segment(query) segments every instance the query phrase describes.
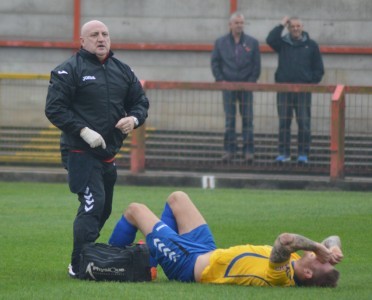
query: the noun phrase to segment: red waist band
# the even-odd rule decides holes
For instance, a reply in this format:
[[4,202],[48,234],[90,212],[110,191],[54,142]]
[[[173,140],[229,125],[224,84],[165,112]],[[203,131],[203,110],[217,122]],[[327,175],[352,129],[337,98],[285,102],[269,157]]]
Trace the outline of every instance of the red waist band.
[[[110,157],[112,158],[103,159],[102,161],[106,163],[110,163],[114,161],[115,159],[115,157]],[[70,152],[77,153],[85,153],[85,151],[77,149],[73,149],[75,150],[70,150]]]

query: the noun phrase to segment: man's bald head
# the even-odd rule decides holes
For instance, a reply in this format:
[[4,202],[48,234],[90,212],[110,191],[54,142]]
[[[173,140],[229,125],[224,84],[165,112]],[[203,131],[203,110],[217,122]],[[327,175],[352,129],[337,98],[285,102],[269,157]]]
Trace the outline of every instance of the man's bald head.
[[105,27],[107,32],[108,32],[108,29],[106,25],[102,22],[98,20],[92,20],[87,22],[81,27],[81,29],[80,33],[82,37],[83,36],[87,34],[91,28],[96,26],[99,25]]
[[80,39],[81,47],[91,53],[96,55],[101,62],[104,61],[108,54],[109,54],[111,43],[107,26],[102,22],[97,20],[93,20],[84,24],[81,28],[81,34]]

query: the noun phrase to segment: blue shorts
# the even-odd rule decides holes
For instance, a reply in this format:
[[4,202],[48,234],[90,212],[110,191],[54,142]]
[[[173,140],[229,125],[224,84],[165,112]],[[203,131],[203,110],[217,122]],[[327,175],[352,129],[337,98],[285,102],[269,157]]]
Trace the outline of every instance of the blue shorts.
[[180,235],[170,228],[164,223],[160,221],[154,226],[153,230],[146,238],[146,242],[149,247],[151,255],[161,266],[168,279],[186,282],[191,282],[195,281],[194,276],[194,268],[195,262],[198,256],[216,249],[214,239],[208,225],[204,224],[185,234]]

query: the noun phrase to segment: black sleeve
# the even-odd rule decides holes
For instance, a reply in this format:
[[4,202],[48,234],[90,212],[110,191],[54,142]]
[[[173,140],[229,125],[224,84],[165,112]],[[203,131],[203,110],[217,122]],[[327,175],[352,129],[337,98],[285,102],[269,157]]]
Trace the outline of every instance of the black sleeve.
[[73,68],[68,64],[62,64],[51,72],[50,80],[46,99],[45,114],[51,123],[64,132],[75,135],[79,135],[81,129],[86,126],[83,122],[76,117],[71,109],[71,104],[73,100],[77,86],[74,79]]
[[129,71],[131,80],[128,93],[125,102],[125,110],[129,116],[133,116],[137,118],[139,122],[140,127],[145,121],[148,115],[149,101],[146,95],[141,83],[131,69]]
[[312,59],[312,82],[314,83],[318,83],[321,81],[324,74],[324,67],[322,57],[319,48],[320,47],[316,44],[315,43],[314,50],[314,51]]
[[279,52],[281,48],[281,35],[283,31],[284,27],[283,25],[279,25],[275,27],[269,32],[269,33],[266,39],[267,44],[276,52]]

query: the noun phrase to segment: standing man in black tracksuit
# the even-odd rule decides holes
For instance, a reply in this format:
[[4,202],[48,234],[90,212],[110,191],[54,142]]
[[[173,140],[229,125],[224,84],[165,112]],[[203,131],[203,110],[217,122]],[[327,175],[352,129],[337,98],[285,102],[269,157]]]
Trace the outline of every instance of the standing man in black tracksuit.
[[[261,68],[259,45],[258,41],[254,38],[244,33],[244,15],[238,12],[236,12],[231,15],[229,22],[230,32],[216,40],[212,54],[211,61],[211,66],[213,75],[216,81],[241,82],[251,82],[255,83],[258,79],[260,74]],[[253,116],[253,94],[249,91],[235,91],[223,90],[223,101],[225,116],[224,153],[222,157],[223,162],[230,162],[234,157],[237,150],[237,141],[235,128],[236,122],[236,101],[239,100],[239,108],[242,119],[242,133],[243,145],[242,149],[243,159],[247,162],[251,162],[254,158],[254,139]]]
[[[284,16],[280,25],[275,27],[269,34],[266,40],[268,45],[272,47],[274,51],[278,53],[278,67],[275,74],[275,81],[278,83],[305,83],[314,84],[320,82],[324,73],[323,61],[317,44],[314,40],[310,39],[309,34],[303,30],[303,25],[300,19],[296,17],[289,18]],[[276,159],[277,162],[282,163],[290,161],[291,157],[290,149],[291,125],[294,110],[296,114],[296,118],[298,126],[298,153],[297,162],[303,164],[308,163],[308,158],[310,150],[311,136],[311,93],[305,92],[300,93],[277,93],[277,106],[279,118],[279,154]],[[282,33],[285,26],[290,32],[282,37]]]
[[62,163],[68,171],[68,179],[71,192],[76,193],[80,204],[73,226],[73,248],[71,260],[68,270],[70,277],[78,277],[79,267],[79,255],[84,244],[95,241],[98,237],[101,230],[111,213],[114,186],[117,174],[114,158],[120,149],[124,140],[133,129],[142,125],[147,117],[149,102],[139,81],[129,66],[114,58],[110,48],[110,38],[107,26],[100,21],[94,20],[84,24],[81,29],[81,48],[77,53],[57,67],[52,71],[47,95],[45,113],[49,120],[62,131],[61,140]]

